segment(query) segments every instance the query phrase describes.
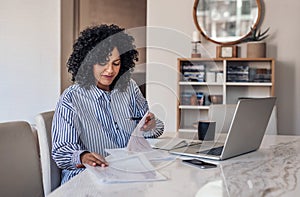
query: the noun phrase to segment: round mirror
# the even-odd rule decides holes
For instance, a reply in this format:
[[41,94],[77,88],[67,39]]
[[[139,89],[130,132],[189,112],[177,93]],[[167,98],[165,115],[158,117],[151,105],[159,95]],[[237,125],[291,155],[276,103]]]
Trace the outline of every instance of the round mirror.
[[205,38],[217,44],[228,45],[241,43],[240,42],[251,33],[251,28],[256,28],[260,20],[261,14],[261,4],[260,0],[195,0],[193,11],[193,15],[195,24],[198,29]]

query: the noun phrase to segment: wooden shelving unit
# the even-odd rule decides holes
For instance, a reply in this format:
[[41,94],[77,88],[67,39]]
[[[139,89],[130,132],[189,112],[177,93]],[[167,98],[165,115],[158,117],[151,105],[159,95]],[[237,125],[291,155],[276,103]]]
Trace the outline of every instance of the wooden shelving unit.
[[[259,97],[274,96],[275,94],[274,88],[275,78],[275,62],[273,58],[206,58],[178,58],[178,94],[179,98],[177,112],[177,125],[178,131],[196,131],[195,122],[207,119],[210,102],[209,99],[209,95],[217,95],[222,97],[222,100],[220,104],[236,104],[239,98],[246,97]],[[197,98],[195,103],[195,97]]]

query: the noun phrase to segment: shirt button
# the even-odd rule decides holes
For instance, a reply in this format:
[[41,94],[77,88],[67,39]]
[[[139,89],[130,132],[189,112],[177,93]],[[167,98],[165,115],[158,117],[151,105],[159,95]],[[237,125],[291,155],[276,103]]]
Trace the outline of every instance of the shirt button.
[[116,121],[114,123],[116,127],[117,130],[119,130],[119,128]]

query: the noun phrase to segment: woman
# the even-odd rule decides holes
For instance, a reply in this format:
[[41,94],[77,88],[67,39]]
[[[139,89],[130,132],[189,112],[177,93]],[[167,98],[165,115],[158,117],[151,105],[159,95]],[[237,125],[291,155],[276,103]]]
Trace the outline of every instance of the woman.
[[[137,85],[130,77],[136,61],[138,60],[138,53],[133,43],[134,39],[123,31],[125,30],[115,25],[101,25],[85,29],[80,35],[73,47],[73,51],[68,61],[68,70],[72,75],[73,84],[63,92],[55,110],[52,127],[52,155],[57,164],[62,170],[62,184],[83,170],[85,164],[106,167],[108,164],[104,157],[107,156],[105,149],[119,148],[126,147],[132,132],[139,121],[129,119],[132,117],[142,117],[148,110],[148,106],[147,102],[141,93]],[[146,121],[143,127],[144,133],[144,137],[157,137],[162,134],[164,127],[163,123],[152,114],[148,112]]]

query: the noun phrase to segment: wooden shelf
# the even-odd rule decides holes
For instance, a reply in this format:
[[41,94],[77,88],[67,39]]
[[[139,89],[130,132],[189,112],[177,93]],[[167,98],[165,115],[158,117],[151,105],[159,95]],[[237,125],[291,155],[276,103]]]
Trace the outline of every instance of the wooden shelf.
[[272,86],[272,83],[268,82],[226,82],[226,85],[229,86],[265,86],[269,87]]
[[179,105],[179,109],[199,109],[208,110],[209,108],[209,106],[202,106],[188,105]]
[[[178,58],[178,79],[182,79],[182,76],[193,79],[207,81],[207,72],[215,72],[216,80],[217,81],[217,73],[223,73],[223,79],[217,82],[202,82],[186,81],[178,80],[178,99],[177,116],[177,127],[179,131],[190,132],[196,131],[197,130],[191,127],[193,123],[203,119],[208,119],[209,109],[208,95],[223,95],[223,104],[235,104],[239,98],[246,97],[258,97],[275,96],[274,86],[275,82],[275,62],[273,58]],[[184,103],[188,104],[190,101],[189,95],[197,95],[199,92],[199,100],[203,94],[204,96],[204,105],[199,106],[193,105],[182,105],[179,103]],[[247,80],[263,79],[270,79],[270,82],[227,82],[228,77],[232,80],[235,78],[239,79],[240,76],[238,75],[243,75],[240,79],[244,81],[243,77]],[[204,72],[204,75],[198,76],[202,78],[197,78],[198,72]],[[255,70],[254,76],[246,75],[252,72]],[[267,71],[263,73],[259,70],[263,70],[267,68]],[[197,70],[197,66],[201,66],[201,69]],[[230,67],[230,73],[228,72]]]
[[221,86],[224,84],[220,83],[214,83],[200,82],[191,82],[181,81],[180,80],[179,85],[201,85],[205,86],[203,85],[210,86]]

